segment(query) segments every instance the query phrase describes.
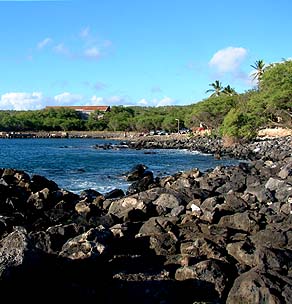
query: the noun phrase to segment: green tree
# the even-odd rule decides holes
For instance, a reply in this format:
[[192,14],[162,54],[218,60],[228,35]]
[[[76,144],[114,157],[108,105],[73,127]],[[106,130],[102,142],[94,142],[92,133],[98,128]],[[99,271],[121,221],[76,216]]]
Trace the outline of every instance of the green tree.
[[259,90],[260,88],[260,82],[265,70],[266,66],[263,60],[259,60],[255,62],[253,66],[252,64],[251,66],[255,71],[251,75],[253,78],[253,80],[257,80],[258,88]]
[[139,132],[149,132],[149,131],[154,129],[155,128],[152,120],[152,117],[150,117],[147,115],[140,114],[134,118],[134,122],[135,130]]
[[224,118],[224,120],[221,127],[221,131],[224,137],[225,136],[236,138],[243,138],[248,139],[252,138],[256,136],[256,128],[258,121],[257,117],[253,114],[242,111],[239,109],[232,108]]
[[201,122],[210,127],[216,130],[220,126],[223,121],[225,116],[232,108],[236,107],[239,101],[239,95],[233,96],[228,96],[223,94],[218,97],[209,98],[203,101],[197,103],[193,105],[192,111],[188,118],[188,122],[189,126],[194,127],[198,127]]
[[108,127],[110,130],[117,131],[129,131],[131,130],[132,120],[134,113],[133,109],[127,107],[119,106],[116,106],[112,107],[111,112],[105,114],[105,118],[108,122]]
[[237,94],[234,88],[231,88],[230,85],[227,85],[222,91],[222,93],[229,96],[233,96]]
[[85,123],[86,129],[91,130],[97,130],[101,131],[106,129],[107,127],[108,121],[104,118],[104,114],[102,112],[98,111],[94,111],[94,112],[90,114],[86,122]]
[[272,64],[267,67],[262,77],[261,82],[261,91],[260,93],[261,101],[265,106],[265,113],[270,123],[277,125],[286,125],[291,126],[292,110],[292,60],[285,60],[287,61]]
[[212,87],[212,89],[209,89],[205,92],[208,93],[212,92],[211,96],[209,97],[214,97],[214,96],[218,97],[221,93],[223,88],[221,82],[218,80],[214,80],[216,81],[208,85]]
[[174,120],[176,119],[170,116],[166,116],[163,121],[162,124],[162,128],[167,131],[170,132],[177,132],[178,130],[178,126],[177,128],[178,124],[176,120]]

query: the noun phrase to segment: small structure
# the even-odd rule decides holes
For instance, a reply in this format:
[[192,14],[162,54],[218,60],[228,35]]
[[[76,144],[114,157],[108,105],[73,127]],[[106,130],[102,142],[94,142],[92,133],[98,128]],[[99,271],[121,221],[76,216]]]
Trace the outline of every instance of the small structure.
[[199,132],[204,131],[207,129],[207,126],[201,122],[200,123],[198,130]]
[[200,136],[204,136],[208,135],[207,136],[211,135],[211,128],[210,128],[206,125],[203,123],[201,121],[199,127],[193,130],[193,133]]
[[[79,112],[86,118],[92,113],[96,111],[98,111],[102,113],[110,112],[110,106],[48,106],[44,109],[58,109],[63,108],[68,109],[72,109],[78,112]],[[102,118],[103,114],[101,114],[99,118]]]

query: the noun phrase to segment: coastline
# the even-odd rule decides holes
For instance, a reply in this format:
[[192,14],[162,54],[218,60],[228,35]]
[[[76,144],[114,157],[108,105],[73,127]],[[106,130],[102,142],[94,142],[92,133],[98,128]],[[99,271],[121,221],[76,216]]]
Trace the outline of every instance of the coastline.
[[[16,137],[8,137],[11,138],[64,138],[81,138],[104,139],[120,141],[121,146],[133,149],[186,149],[190,151],[197,151],[202,153],[211,154],[218,159],[224,157],[235,158],[241,160],[258,160],[262,158],[279,160],[282,154],[291,150],[292,142],[292,135],[286,135],[291,133],[291,130],[278,128],[277,131],[268,129],[262,130],[261,135],[248,142],[234,142],[217,137],[205,136],[198,134],[191,136],[188,134],[179,134],[175,133],[168,135],[153,135],[151,136],[135,132],[119,132],[97,131],[80,131],[58,132],[35,132],[37,133],[24,132],[19,134],[15,133]],[[111,148],[111,146],[106,145],[105,148]],[[3,138],[8,138],[4,136]]]
[[[2,261],[0,288],[9,298],[15,299],[20,295],[12,292],[17,288],[21,290],[21,297],[31,301],[32,294],[28,292],[34,284],[34,298],[46,293],[51,300],[62,297],[72,300],[91,300],[109,304],[118,302],[135,303],[148,299],[148,303],[160,302],[171,304],[182,302],[182,296],[188,299],[186,303],[205,302],[234,304],[241,303],[254,303],[259,299],[289,304],[292,291],[292,230],[292,137],[259,139],[247,144],[238,144],[225,148],[221,139],[179,137],[174,138],[142,137],[129,138],[128,144],[134,149],[146,149],[150,147],[202,149],[213,153],[220,150],[220,156],[229,155],[245,157],[250,162],[228,167],[217,167],[204,173],[194,169],[158,179],[140,167],[128,177],[132,182],[126,194],[117,189],[104,195],[89,189],[79,195],[60,189],[56,183],[40,176],[32,176],[14,169],[0,169],[1,182],[0,229],[0,257]],[[114,133],[109,139],[126,140]]]
[[108,131],[42,131],[34,132],[26,131],[24,132],[0,132],[0,138],[4,139],[9,138],[24,138],[22,139],[29,138],[91,138],[102,139],[125,140],[137,140],[141,138],[156,138],[160,139],[169,138],[185,138],[188,136],[185,134],[178,134],[172,133],[174,134],[159,136],[161,135],[149,136],[144,135],[146,134],[136,132]]

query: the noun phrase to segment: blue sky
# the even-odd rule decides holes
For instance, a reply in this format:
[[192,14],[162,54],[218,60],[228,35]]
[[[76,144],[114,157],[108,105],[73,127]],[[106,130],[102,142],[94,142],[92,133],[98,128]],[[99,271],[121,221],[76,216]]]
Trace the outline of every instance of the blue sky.
[[292,21],[291,16],[292,0],[252,0],[239,1],[223,0],[219,1],[191,0],[125,0],[5,1],[0,1],[0,109],[30,110],[41,109],[48,105],[139,105],[143,106],[182,105],[192,104],[208,97],[209,84],[219,79],[223,86],[229,85],[241,93],[253,87],[250,75],[252,71],[251,64],[262,58],[267,64],[292,57]]

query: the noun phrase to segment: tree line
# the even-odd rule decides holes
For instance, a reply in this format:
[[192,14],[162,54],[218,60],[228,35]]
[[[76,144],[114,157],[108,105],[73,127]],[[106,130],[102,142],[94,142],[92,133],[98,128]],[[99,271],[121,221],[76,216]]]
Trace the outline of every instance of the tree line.
[[168,132],[177,132],[178,122],[181,128],[195,129],[202,123],[212,130],[211,135],[226,136],[241,138],[253,138],[259,128],[278,126],[291,127],[292,109],[292,60],[287,60],[267,65],[262,60],[258,60],[252,66],[255,70],[252,77],[258,81],[255,88],[239,94],[228,85],[223,87],[219,79],[210,84],[211,88],[205,93],[213,93],[209,97],[192,105],[184,106],[144,107],[135,106],[129,107],[113,106],[110,112],[105,113],[95,112],[90,114],[86,120],[80,113],[68,108],[52,108],[34,111],[0,111],[0,131],[47,131],[96,130],[149,132],[149,131],[162,129]]
[[72,109],[66,108],[53,108],[31,111],[0,111],[0,131],[66,131],[79,130],[77,131],[87,130],[91,131],[95,130],[102,131],[106,130],[113,131],[127,131],[148,132],[152,130],[157,130],[161,129],[172,132],[177,130],[177,119],[179,119],[181,128],[186,126],[185,119],[188,110],[188,106],[150,107],[134,107],[112,106],[110,112],[102,113],[98,111],[92,112],[85,120],[83,114]]

